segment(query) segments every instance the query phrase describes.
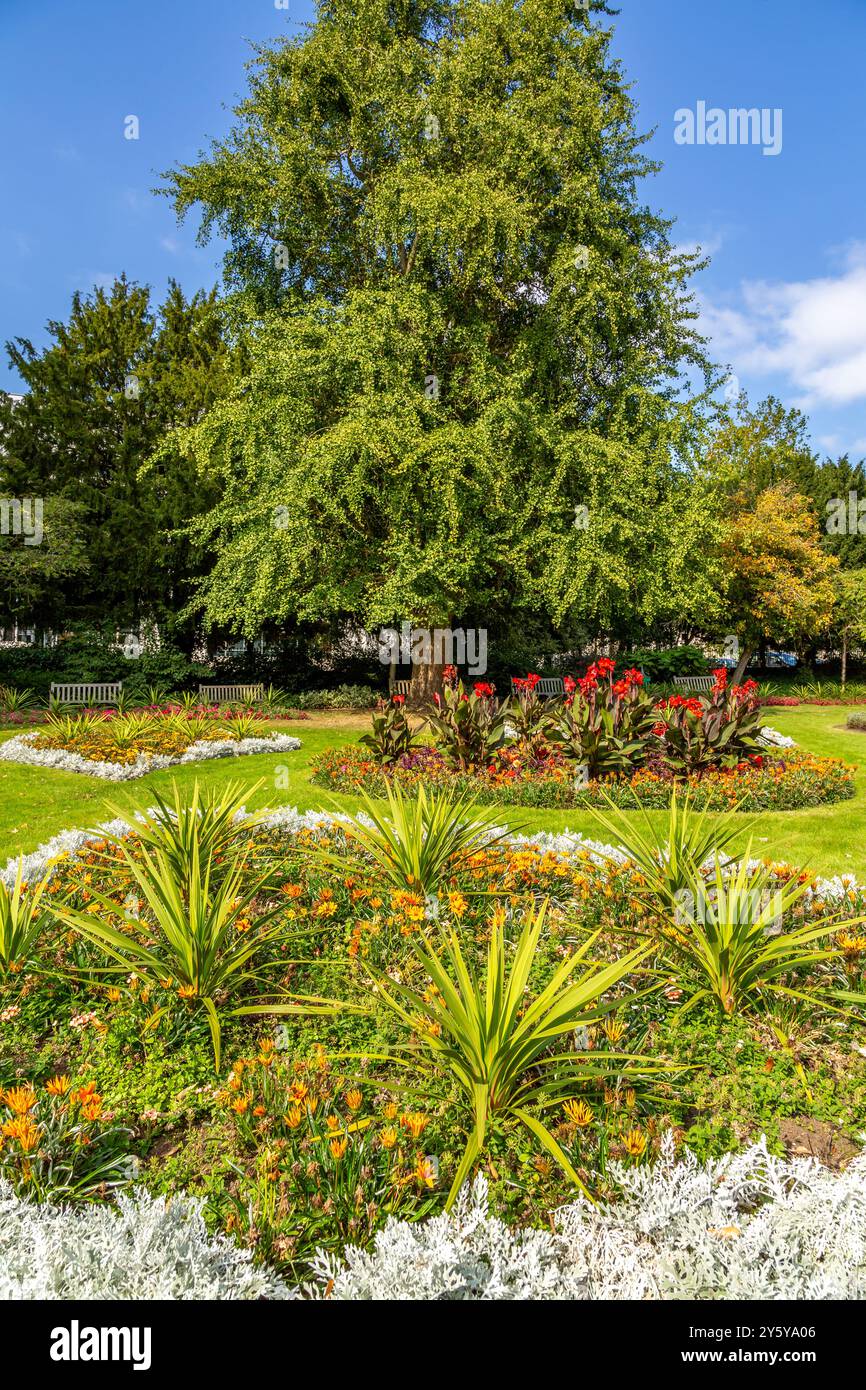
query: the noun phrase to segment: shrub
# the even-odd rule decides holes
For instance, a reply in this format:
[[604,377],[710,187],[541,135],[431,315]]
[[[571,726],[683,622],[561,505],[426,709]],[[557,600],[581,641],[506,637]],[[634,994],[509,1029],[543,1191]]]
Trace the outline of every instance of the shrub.
[[623,1189],[619,1200],[597,1207],[582,1201],[559,1212],[556,1232],[512,1229],[488,1213],[486,1181],[480,1177],[462,1193],[455,1211],[415,1224],[392,1220],[378,1236],[372,1253],[349,1249],[343,1262],[323,1253],[316,1261],[316,1282],[309,1291],[336,1300],[575,1300],[860,1300],[866,1297],[866,1158],[857,1158],[839,1175],[810,1159],[782,1160],[769,1155],[763,1142],[724,1159],[700,1164],[691,1153],[678,1163],[668,1134],[657,1166],[634,1168],[612,1162],[608,1175]]
[[0,1180],[0,1299],[107,1300],[195,1300],[288,1299],[295,1295],[270,1271],[253,1267],[251,1253],[240,1251],[225,1236],[208,1236],[202,1216],[202,1204],[185,1198],[160,1199],[143,1192],[119,1197],[117,1208],[102,1203],[72,1209],[18,1199],[8,1184]]
[[476,682],[471,693],[467,693],[461,681],[445,682],[441,696],[437,693],[434,697],[436,707],[427,720],[434,743],[450,766],[467,771],[487,763],[507,740],[508,705],[498,708],[494,688],[485,682]]
[[760,709],[756,697],[757,687],[754,681],[728,688],[726,668],[718,668],[714,673],[714,684],[710,699],[675,695],[660,702],[655,730],[660,740],[660,754],[665,763],[675,774],[688,776],[715,767],[732,767],[750,757],[760,757],[762,746],[758,738],[760,730]]
[[617,659],[617,669],[637,668],[643,672],[646,682],[654,685],[671,683],[678,677],[706,675],[708,670],[708,660],[699,648],[687,645],[656,650],[636,649]]
[[493,832],[489,813],[479,815],[470,794],[464,793],[456,798],[446,793],[435,792],[430,796],[419,786],[415,800],[405,798],[399,785],[393,788],[387,783],[385,789],[391,818],[382,814],[371,800],[361,793],[365,819],[345,817],[345,828],[349,847],[348,854],[336,854],[329,849],[313,846],[310,851],[312,861],[345,870],[347,865],[367,879],[372,875],[396,891],[419,893],[429,898],[435,896],[444,877],[453,872],[477,850],[505,836],[507,831]]
[[642,692],[643,676],[638,670],[628,669],[620,680],[613,679],[614,662],[604,659],[590,667],[563,705],[551,715],[549,726],[551,741],[573,762],[584,767],[587,780],[631,772],[645,760],[650,736],[655,722],[652,700]]
[[[258,913],[254,906],[269,875],[247,874],[247,855],[237,851],[228,867],[215,869],[216,851],[199,836],[199,822],[190,816],[186,823],[190,843],[188,859],[180,862],[162,847],[130,849],[122,840],[117,842],[122,864],[139,896],[134,910],[125,899],[121,910],[113,897],[98,891],[92,898],[104,910],[106,921],[88,912],[61,906],[55,909],[58,917],[125,970],[143,981],[152,995],[165,1001],[152,1010],[147,1026],[154,1027],[164,1013],[182,1008],[203,1008],[212,1039],[215,1067],[219,1071],[221,1050],[220,1012],[243,1015],[259,1011],[255,1005],[226,1008],[243,987],[259,979],[255,966],[265,947],[279,935],[283,944],[293,939],[276,920],[286,911],[283,904]],[[319,1012],[321,1001],[305,1001],[305,1012]],[[296,1011],[300,1006],[280,1004],[280,1012]],[[145,915],[140,919],[138,900]]]
[[371,732],[359,738],[359,744],[369,749],[376,761],[385,766],[389,766],[402,756],[410,752],[417,742],[417,734],[413,732],[405,711],[405,696],[395,695],[388,704],[384,704],[373,716]]

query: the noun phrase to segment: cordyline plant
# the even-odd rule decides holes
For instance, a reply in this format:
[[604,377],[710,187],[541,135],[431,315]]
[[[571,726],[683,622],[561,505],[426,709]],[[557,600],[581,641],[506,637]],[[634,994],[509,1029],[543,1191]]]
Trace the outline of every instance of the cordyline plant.
[[449,766],[466,772],[486,765],[507,741],[508,706],[498,708],[494,687],[484,682],[476,682],[471,693],[467,692],[462,682],[445,682],[441,696],[434,695],[435,710],[427,716],[427,722],[437,748]]
[[420,894],[435,900],[442,880],[480,849],[515,832],[509,829],[493,830],[494,809],[480,809],[467,793],[454,800],[446,793],[429,793],[421,785],[415,798],[405,798],[400,787],[385,787],[390,817],[383,815],[374,801],[362,791],[360,799],[365,816],[373,825],[360,818],[344,818],[348,853],[336,853],[322,845],[312,845],[307,852],[314,861],[345,872],[349,864],[358,875],[375,875],[395,890]]
[[679,892],[669,935],[679,954],[684,955],[687,968],[696,973],[703,982],[679,1012],[683,1014],[703,999],[711,999],[724,1014],[765,1009],[775,995],[826,1004],[834,997],[853,1004],[866,1004],[866,996],[796,986],[783,980],[840,957],[840,949],[817,944],[851,923],[834,921],[786,930],[782,922],[809,889],[811,879],[800,875],[780,884],[769,867],[749,864],[751,841],[739,865],[725,869],[716,856],[710,875],[692,869],[689,887]]
[[589,667],[586,676],[576,683],[569,682],[568,697],[564,706],[559,707],[550,719],[549,737],[571,762],[584,768],[587,780],[619,774],[630,775],[646,756],[648,738],[654,722],[651,699],[642,692],[643,674],[631,668],[618,680],[613,680],[614,661],[604,658]]
[[419,740],[417,734],[411,727],[405,708],[405,697],[399,694],[391,697],[390,702],[381,704],[379,710],[372,715],[372,731],[360,738],[358,743],[370,749],[379,765],[390,766],[413,749]]
[[726,668],[718,668],[714,673],[714,684],[709,698],[674,696],[659,702],[653,731],[660,740],[662,754],[667,765],[676,773],[687,776],[718,766],[732,767],[743,761],[761,759],[763,750],[758,738],[761,722],[760,707],[757,702],[757,684],[750,680],[741,685],[728,687]]
[[691,811],[688,794],[681,805],[673,791],[666,830],[659,830],[641,806],[642,828],[610,803],[611,816],[593,810],[594,816],[618,842],[641,877],[635,892],[662,921],[662,934],[677,966],[700,982],[680,1011],[681,1015],[705,998],[713,1000],[723,1014],[765,1009],[771,997],[784,996],[810,1000],[835,1010],[837,1004],[864,1005],[866,998],[851,992],[794,987],[783,979],[840,957],[838,947],[816,944],[855,922],[834,920],[787,930],[783,922],[811,888],[812,876],[802,872],[781,883],[769,867],[751,862],[751,838],[746,844],[739,862],[725,852],[742,832],[735,809],[721,816]]
[[0,982],[23,970],[50,921],[51,916],[43,899],[49,881],[47,877],[35,885],[25,885],[23,879],[23,860],[19,859],[15,882],[11,890],[0,880]]
[[[242,845],[248,835],[264,818],[265,812],[247,813],[244,804],[264,786],[264,779],[251,784],[229,783],[217,790],[205,790],[196,779],[190,795],[185,795],[174,781],[170,800],[155,790],[151,795],[156,806],[135,823],[135,840],[152,854],[164,855],[180,882],[190,878],[194,865],[211,859],[217,865]],[[99,832],[101,838],[123,848],[126,842],[124,837]],[[113,806],[113,813],[122,819],[129,813]]]
[[[282,904],[264,913],[252,911],[255,899],[265,888],[269,875],[249,883],[246,854],[237,853],[217,884],[212,850],[203,852],[197,832],[198,821],[188,819],[188,858],[177,861],[164,849],[131,851],[126,844],[119,845],[124,865],[144,903],[145,915],[141,920],[104,893],[93,892],[93,899],[113,918],[121,917],[120,928],[98,919],[93,914],[61,905],[54,909],[58,918],[100,949],[125,972],[136,975],[154,991],[170,990],[177,1003],[203,1007],[212,1039],[216,1070],[220,1068],[221,1030],[219,1014],[226,1000],[251,984],[262,985],[261,972],[255,969],[256,957],[277,937],[283,945],[301,934],[289,934],[278,919],[286,910]],[[259,1002],[227,1009],[229,1016],[271,1012],[292,1013],[331,1013],[337,1007],[330,1001],[294,995],[304,1003],[286,1002],[277,1006]],[[168,1003],[152,1011],[147,1026],[154,1027],[170,1007]]]
[[[464,955],[456,930],[445,930],[434,937],[412,936],[411,947],[430,984],[422,990],[396,982],[382,972],[371,972],[379,999],[405,1026],[410,1040],[378,1060],[397,1061],[434,1084],[447,1077],[458,1086],[472,1113],[471,1130],[445,1205],[450,1208],[477,1158],[484,1152],[490,1123],[505,1118],[522,1124],[565,1171],[569,1178],[589,1196],[572,1163],[538,1113],[558,1106],[585,1082],[601,1083],[612,1076],[637,1077],[667,1068],[634,1054],[574,1051],[563,1044],[576,1029],[593,1024],[623,1001],[602,1002],[602,996],[637,968],[655,948],[644,944],[610,965],[586,961],[597,932],[555,970],[547,985],[534,996],[530,993],[530,976],[545,922],[545,903],[527,913],[516,942],[508,943],[500,916],[494,916],[484,975],[481,979]],[[579,979],[572,978],[579,965],[585,965]]]
[[672,785],[667,825],[661,828],[635,794],[635,809],[624,813],[603,791],[601,794],[608,808],[608,814],[590,806],[589,812],[616,844],[621,845],[643,880],[643,891],[667,910],[676,904],[678,892],[688,890],[695,870],[714,855],[721,856],[739,835],[751,828],[753,821],[744,822],[736,807],[722,815],[692,810],[689,790],[680,802],[676,787]]

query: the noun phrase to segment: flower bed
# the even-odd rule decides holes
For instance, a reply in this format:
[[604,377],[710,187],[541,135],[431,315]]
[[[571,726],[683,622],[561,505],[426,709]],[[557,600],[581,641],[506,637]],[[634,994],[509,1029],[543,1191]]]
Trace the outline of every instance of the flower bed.
[[[356,792],[361,788],[373,796],[383,796],[387,784],[397,784],[411,796],[422,786],[437,786],[471,794],[482,804],[562,809],[605,804],[608,798],[624,808],[633,807],[637,798],[644,807],[664,809],[670,802],[672,778],[659,770],[639,769],[630,777],[619,776],[585,781],[575,777],[573,769],[549,760],[534,763],[515,755],[512,761],[469,772],[452,769],[437,751],[427,745],[404,755],[394,764],[385,768],[354,745],[328,750],[312,761],[313,783],[334,792]],[[762,759],[760,763],[744,763],[732,769],[712,769],[679,782],[689,788],[694,808],[725,812],[737,804],[743,812],[793,810],[833,803],[853,796],[853,769],[841,761],[796,750],[780,757]]]
[[233,738],[214,734],[181,746],[181,751],[167,753],[133,748],[109,751],[106,745],[88,745],[86,753],[51,745],[42,735],[30,733],[13,737],[0,745],[0,760],[78,773],[111,781],[132,780],[175,765],[195,763],[219,758],[294,751],[301,747],[301,741],[289,735],[276,733],[260,737]]
[[[857,1135],[866,1124],[866,1063],[855,1045],[863,1024],[834,1016],[813,1050],[790,1054],[763,1022],[677,1014],[697,987],[692,968],[646,895],[646,880],[622,850],[572,834],[498,837],[494,826],[446,868],[434,898],[396,886],[359,850],[358,821],[283,808],[250,820],[234,798],[223,806],[196,805],[195,823],[210,845],[227,916],[221,950],[254,952],[250,977],[225,976],[212,1001],[223,1018],[223,1061],[214,1060],[203,1002],[167,957],[145,871],[154,834],[186,816],[182,802],[86,831],[65,831],[0,874],[7,889],[22,877],[41,893],[39,936],[0,981],[0,1083],[0,1128],[9,1127],[0,1165],[0,1218],[25,1216],[13,1194],[38,1189],[44,1201],[100,1202],[99,1185],[140,1183],[163,1195],[182,1185],[209,1193],[208,1221],[257,1254],[265,1289],[273,1271],[309,1289],[326,1267],[339,1279],[340,1296],[367,1297],[343,1266],[346,1245],[372,1250],[370,1266],[353,1254],[348,1265],[373,1289],[388,1231],[417,1232],[421,1262],[429,1239],[460,1218],[440,1216],[466,1142],[467,1115],[452,1086],[424,1065],[425,1020],[411,1007],[409,1052],[400,1053],[400,1029],[382,1004],[382,990],[425,987],[416,947],[436,931],[458,936],[473,970],[482,968],[492,935],[506,926],[510,946],[541,897],[549,900],[543,930],[531,955],[526,997],[536,994],[592,939],[592,967],[611,967],[640,940],[653,946],[649,965],[608,990],[603,1011],[590,1014],[568,1043],[590,1059],[591,1075],[534,1112],[550,1125],[561,1150],[608,1205],[604,1220],[642,1279],[662,1279],[668,1245],[650,1243],[631,1191],[661,1188],[658,1207],[667,1211],[672,1125],[699,1156],[677,1170],[695,1194],[721,1171],[704,1160],[763,1133],[780,1148],[779,1119],[807,1105]],[[866,940],[836,925],[866,908],[866,892],[851,878],[815,879],[781,865],[770,866],[771,882],[790,890],[780,914],[785,932],[817,929],[830,945],[795,976],[797,990],[862,991]],[[146,1298],[146,1276],[123,1275],[122,1252],[132,1235],[104,1204],[92,1218],[71,1213],[53,1232],[58,1258],[28,1266],[10,1236],[9,1287],[47,1297],[56,1278],[82,1295],[116,1281]],[[551,1212],[574,1202],[574,1188],[543,1146],[504,1127],[491,1142],[489,1222],[506,1218],[513,1241],[529,1250]],[[339,994],[350,1010],[335,1016],[247,1016],[247,1004],[285,989],[296,999]],[[102,1275],[79,1277],[70,1251],[78,1228],[89,1252],[101,1241],[121,1255]],[[168,1256],[165,1268],[148,1242],[148,1276],[165,1295],[199,1297]],[[692,1240],[692,1203],[671,1222],[670,1249]],[[140,1196],[143,1226],[162,1228],[160,1196]],[[492,1296],[497,1277],[479,1267],[477,1297]],[[420,1298],[428,1275],[419,1267],[406,1295]],[[153,959],[130,969],[136,937]],[[572,1258],[556,1236],[555,1265],[565,1270]],[[632,1065],[645,1055],[659,1074],[636,1075]],[[115,967],[106,973],[102,923]],[[592,1278],[616,1279],[615,1264]],[[217,1242],[220,1261],[235,1247]],[[816,1012],[805,1008],[811,1037]]]

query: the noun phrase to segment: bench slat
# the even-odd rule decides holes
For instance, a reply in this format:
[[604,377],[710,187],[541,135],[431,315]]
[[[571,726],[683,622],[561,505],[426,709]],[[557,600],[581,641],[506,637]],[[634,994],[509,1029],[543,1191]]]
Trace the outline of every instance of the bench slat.
[[254,701],[262,698],[263,688],[262,684],[235,685],[206,685],[200,684],[198,690],[199,696],[206,697],[213,703],[225,703],[243,700]]
[[96,683],[52,683],[50,689],[51,695],[67,704],[113,704],[117,702],[122,690],[123,682],[98,682]]

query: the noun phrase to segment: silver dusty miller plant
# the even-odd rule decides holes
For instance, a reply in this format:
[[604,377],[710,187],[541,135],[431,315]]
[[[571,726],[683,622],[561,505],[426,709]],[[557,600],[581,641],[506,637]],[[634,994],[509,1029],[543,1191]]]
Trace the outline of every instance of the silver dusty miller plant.
[[488,1213],[486,1181],[481,1177],[461,1194],[453,1212],[418,1224],[390,1221],[369,1253],[349,1248],[344,1261],[320,1251],[315,1263],[316,1280],[306,1293],[344,1300],[432,1299],[457,1300],[562,1299],[860,1299],[866,1296],[866,1157],[854,1160],[842,1174],[833,1174],[812,1159],[782,1160],[768,1155],[764,1141],[737,1155],[701,1164],[691,1153],[677,1163],[670,1134],[656,1166],[631,1169],[612,1163],[610,1174],[623,1193],[617,1202],[596,1208],[583,1200],[558,1212],[557,1233],[513,1230]]
[[185,1198],[162,1199],[140,1191],[133,1196],[120,1196],[117,1207],[97,1204],[69,1208],[37,1204],[17,1198],[8,1184],[0,1180],[0,1301],[29,1299],[84,1300],[211,1300],[284,1299],[296,1296],[273,1273],[253,1266],[251,1253],[241,1250],[224,1236],[208,1236],[198,1202]]

